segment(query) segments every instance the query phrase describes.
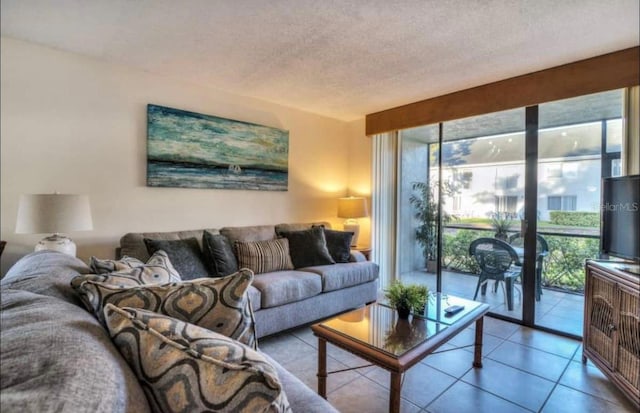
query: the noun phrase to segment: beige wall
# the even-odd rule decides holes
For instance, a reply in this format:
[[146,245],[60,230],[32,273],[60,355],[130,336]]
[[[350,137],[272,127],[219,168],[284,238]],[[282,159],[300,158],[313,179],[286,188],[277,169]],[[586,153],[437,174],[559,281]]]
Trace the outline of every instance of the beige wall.
[[[336,198],[348,194],[350,185],[354,185],[356,192],[366,194],[371,191],[368,182],[369,142],[364,136],[364,121],[351,124],[301,111],[192,84],[185,80],[158,76],[137,70],[2,37],[1,51],[1,238],[9,242],[1,263],[2,274],[21,256],[29,252],[43,235],[14,234],[18,198],[21,193],[81,193],[90,195],[94,224],[94,231],[69,234],[78,243],[78,256],[85,261],[91,256],[111,257],[121,235],[130,231],[164,231],[233,225],[272,224],[297,221],[328,220],[340,227],[341,220],[336,217]],[[289,190],[285,192],[214,190],[146,187],[146,106],[150,103],[255,123],[289,130]],[[355,152],[355,161],[363,165],[351,166],[350,150]]]

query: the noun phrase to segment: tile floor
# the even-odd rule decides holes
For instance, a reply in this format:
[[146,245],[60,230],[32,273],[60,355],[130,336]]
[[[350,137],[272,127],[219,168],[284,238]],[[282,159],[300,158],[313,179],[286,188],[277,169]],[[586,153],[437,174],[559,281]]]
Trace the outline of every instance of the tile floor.
[[[628,401],[590,361],[585,366],[581,362],[581,342],[492,318],[485,317],[483,369],[472,369],[473,348],[453,349],[473,343],[473,327],[465,330],[440,349],[449,351],[429,356],[406,373],[402,391],[402,412],[442,413],[487,412],[493,413],[510,412],[637,412]],[[377,366],[330,375],[328,379],[328,401],[342,412],[373,413],[387,411],[389,396],[389,374]],[[292,331],[261,339],[260,348],[276,360],[311,388],[316,390],[317,340],[309,327],[302,327]],[[328,345],[328,367],[330,371],[364,365],[364,361],[341,349]]]

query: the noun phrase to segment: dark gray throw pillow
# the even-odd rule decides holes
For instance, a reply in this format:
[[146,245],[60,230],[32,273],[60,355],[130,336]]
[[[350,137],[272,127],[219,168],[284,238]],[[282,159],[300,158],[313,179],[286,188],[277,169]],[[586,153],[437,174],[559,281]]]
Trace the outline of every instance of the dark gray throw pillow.
[[328,251],[336,263],[348,263],[350,260],[351,243],[353,236],[353,232],[331,230],[329,229],[324,229],[324,233]]
[[280,233],[281,236],[288,239],[289,245],[289,250],[292,262],[295,268],[299,268],[320,265],[335,264],[335,262],[329,253],[326,242],[323,228],[315,227],[307,230],[297,231],[284,231]]
[[231,244],[227,237],[221,234],[213,234],[208,231],[204,231],[203,238],[203,245],[204,259],[208,266],[213,277],[220,277],[229,275],[238,271],[238,263]]
[[161,240],[144,238],[145,244],[150,255],[159,250],[165,251],[174,267],[181,276],[182,280],[190,280],[209,276],[207,269],[203,261],[203,256],[196,238],[189,238],[182,240]]

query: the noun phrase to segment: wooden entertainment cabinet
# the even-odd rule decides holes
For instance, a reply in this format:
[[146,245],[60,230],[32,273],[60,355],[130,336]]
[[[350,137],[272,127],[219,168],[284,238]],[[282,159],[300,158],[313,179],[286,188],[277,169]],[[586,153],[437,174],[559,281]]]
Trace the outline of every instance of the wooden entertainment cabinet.
[[621,270],[625,263],[608,261],[588,260],[586,266],[583,348],[583,364],[589,358],[640,410],[640,276]]

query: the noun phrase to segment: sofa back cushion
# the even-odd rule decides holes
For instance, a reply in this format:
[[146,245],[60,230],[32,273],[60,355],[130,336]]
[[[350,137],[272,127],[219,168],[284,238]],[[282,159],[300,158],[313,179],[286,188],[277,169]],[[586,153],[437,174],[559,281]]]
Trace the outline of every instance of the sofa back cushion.
[[75,305],[53,297],[35,294],[30,292],[3,288],[0,309],[2,329],[0,344],[0,381],[1,387],[0,412],[51,412],[56,411],[83,412],[149,412],[149,406],[136,377],[113,344],[107,332],[92,315]]
[[[133,257],[145,262],[149,259],[150,255],[144,242],[144,238],[163,240],[178,240],[191,238],[195,238],[200,243],[205,229],[202,229],[198,230],[175,231],[167,232],[155,232],[133,233],[128,233],[121,237],[120,242],[120,247],[118,251],[118,258],[124,256]],[[207,229],[205,230],[215,233],[219,233],[218,229]]]
[[317,226],[330,229],[332,225],[328,222],[324,221],[319,222],[305,223],[285,223],[279,224],[275,226],[275,230],[278,235],[285,231],[297,231],[309,229],[313,227]]
[[259,225],[257,226],[229,227],[220,228],[220,233],[226,237],[233,246],[237,241],[245,242],[250,242],[270,240],[277,238],[274,225]]

